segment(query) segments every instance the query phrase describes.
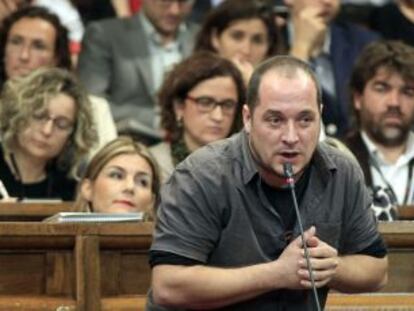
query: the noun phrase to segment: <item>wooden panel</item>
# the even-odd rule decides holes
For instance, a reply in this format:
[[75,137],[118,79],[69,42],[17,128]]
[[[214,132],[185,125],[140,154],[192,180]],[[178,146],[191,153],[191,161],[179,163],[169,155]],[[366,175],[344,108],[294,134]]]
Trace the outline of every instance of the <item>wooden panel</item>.
[[96,236],[77,236],[76,241],[76,279],[78,311],[97,311],[101,310],[101,303],[100,272],[99,249],[99,238]]
[[391,311],[414,310],[414,294],[355,294],[351,295],[339,294],[330,294],[328,297],[327,304],[325,310],[328,311],[335,311],[339,310],[356,311],[362,310],[367,311]]
[[130,294],[146,295],[148,290],[150,286],[151,272],[148,262],[148,253],[132,254],[124,253],[122,257],[121,276],[121,283],[122,295],[132,295]]
[[46,285],[46,294],[53,296],[62,296],[75,297],[75,271],[74,262],[73,258],[74,256],[72,252],[56,252],[52,251],[47,253],[46,254],[46,264],[47,268]]
[[17,297],[11,296],[0,296],[0,311],[76,311],[76,305],[74,299],[60,298],[54,298],[43,296],[38,296],[34,297],[28,296],[21,296]]
[[72,202],[51,203],[26,203],[22,202],[16,203],[6,203],[0,202],[0,221],[40,221],[48,217],[60,212],[71,212],[75,211],[74,206]]
[[100,257],[101,271],[103,272],[101,276],[101,288],[103,296],[114,296],[121,295],[122,291],[120,284],[121,270],[121,258],[122,254],[120,252],[110,251],[100,252]]
[[45,258],[43,253],[9,253],[7,252],[0,257],[0,295],[5,294],[24,294],[28,295],[35,294],[40,295],[45,293],[44,283],[45,277]]
[[397,217],[401,220],[414,220],[414,206],[412,205],[404,205],[406,206],[402,206],[398,207],[398,213],[399,217]]

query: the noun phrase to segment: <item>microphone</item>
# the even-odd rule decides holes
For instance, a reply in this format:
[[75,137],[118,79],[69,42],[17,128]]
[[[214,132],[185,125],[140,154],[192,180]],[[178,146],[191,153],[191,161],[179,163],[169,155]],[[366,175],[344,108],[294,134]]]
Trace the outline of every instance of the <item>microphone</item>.
[[283,168],[285,177],[287,178],[286,181],[288,185],[291,190],[292,198],[297,219],[300,231],[302,243],[304,248],[304,252],[307,265],[310,276],[313,293],[314,298],[317,311],[321,311],[321,309],[317,291],[315,284],[313,272],[310,262],[309,254],[306,242],[304,236],[304,231],[299,210],[295,190],[295,183],[293,175],[293,171],[292,164],[287,162],[288,163],[283,163]]

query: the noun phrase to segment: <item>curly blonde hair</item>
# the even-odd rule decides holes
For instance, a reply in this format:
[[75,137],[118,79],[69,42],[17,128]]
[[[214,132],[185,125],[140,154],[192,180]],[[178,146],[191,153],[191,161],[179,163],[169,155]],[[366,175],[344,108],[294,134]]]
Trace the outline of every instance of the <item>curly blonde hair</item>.
[[91,104],[85,91],[75,76],[67,70],[56,68],[40,68],[25,76],[10,80],[5,84],[0,99],[0,124],[3,148],[6,153],[12,153],[16,146],[18,139],[18,134],[28,126],[34,111],[44,109],[48,104],[51,98],[63,93],[73,98],[76,105],[76,112],[73,131],[70,135],[64,148],[56,159],[57,164],[60,168],[67,169],[76,167],[89,150],[97,141],[97,135],[94,123],[92,117]]

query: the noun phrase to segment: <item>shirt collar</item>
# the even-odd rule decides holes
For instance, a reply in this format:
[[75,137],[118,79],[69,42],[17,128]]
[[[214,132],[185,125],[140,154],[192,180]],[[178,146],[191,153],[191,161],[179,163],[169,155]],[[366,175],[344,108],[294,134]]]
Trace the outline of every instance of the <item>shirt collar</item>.
[[249,183],[258,172],[257,167],[252,155],[251,150],[249,143],[249,134],[244,130],[242,130],[241,134],[240,132],[242,142],[241,145],[241,150],[240,150],[242,157],[242,164],[241,162],[243,173],[243,183],[245,184]]
[[[241,157],[241,162],[243,173],[243,183],[248,184],[253,178],[259,174],[257,167],[257,165],[254,160],[249,142],[249,134],[244,130],[238,135],[241,135],[241,139],[242,141],[239,154],[243,155]],[[316,169],[322,172],[320,175],[325,182],[329,175],[328,173],[332,170],[336,170],[336,165],[328,155],[324,147],[325,143],[323,142],[318,144],[311,161],[315,164]]]
[[[377,145],[371,139],[367,134],[365,131],[361,131],[361,137],[363,141],[367,147],[369,154],[376,157],[377,160],[383,162],[381,163],[385,163],[383,156],[377,147]],[[408,161],[413,158],[414,158],[414,133],[410,131],[408,137],[406,149],[402,156],[406,157],[407,161]]]

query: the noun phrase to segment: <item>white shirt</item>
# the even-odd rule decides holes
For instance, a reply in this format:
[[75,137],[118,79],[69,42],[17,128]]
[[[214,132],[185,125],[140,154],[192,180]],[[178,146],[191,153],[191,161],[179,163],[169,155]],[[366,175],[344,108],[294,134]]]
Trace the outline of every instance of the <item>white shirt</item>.
[[157,93],[163,82],[165,74],[172,69],[173,66],[181,61],[183,57],[181,48],[178,40],[178,36],[185,31],[185,25],[181,24],[178,30],[177,39],[164,45],[162,44],[162,40],[160,35],[145,15],[144,13],[140,15],[145,34],[149,38],[148,43],[150,53],[151,57],[150,58],[152,70],[153,82],[153,94]]
[[364,131],[361,134],[363,140],[367,147],[369,153],[372,158],[372,162],[377,164],[370,164],[370,168],[373,184],[373,186],[380,186],[386,188],[391,187],[397,199],[399,205],[414,203],[414,181],[413,183],[414,176],[411,176],[411,181],[409,186],[407,202],[403,202],[407,191],[407,183],[409,180],[409,164],[412,159],[414,159],[414,133],[410,131],[408,139],[406,151],[398,158],[396,162],[392,164],[385,161],[384,157],[380,152],[374,143]]

